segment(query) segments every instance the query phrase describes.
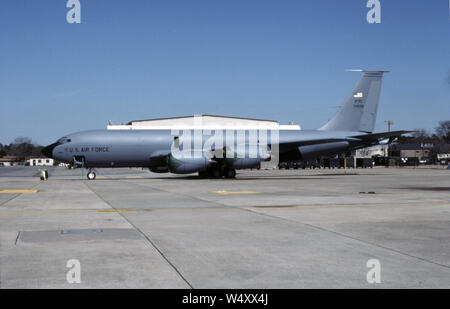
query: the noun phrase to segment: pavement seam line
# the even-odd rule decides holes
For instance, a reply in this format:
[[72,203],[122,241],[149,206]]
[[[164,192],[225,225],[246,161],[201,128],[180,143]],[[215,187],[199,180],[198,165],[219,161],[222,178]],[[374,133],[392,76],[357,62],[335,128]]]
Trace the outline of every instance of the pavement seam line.
[[[183,197],[187,197],[191,199],[200,201],[214,204],[218,205],[222,208],[227,209],[240,209],[240,207],[237,207],[224,204],[220,203],[220,201],[214,200],[202,199],[204,198],[197,197],[187,194],[183,194],[176,192],[169,191],[158,188],[140,183],[133,182],[125,180],[121,180],[124,182],[128,182],[127,183],[133,184],[147,188],[149,188],[157,190],[161,192],[173,194]],[[204,207],[198,207],[194,209],[202,208]],[[187,209],[185,208],[176,208],[179,209]],[[210,207],[215,209],[217,207]]]
[[360,239],[356,237],[322,227],[307,223],[299,221],[289,219],[263,213],[258,212],[250,209],[244,208],[239,208],[239,209],[260,215],[285,221],[292,223],[300,224],[316,229],[350,239],[369,245],[374,246],[379,248],[397,253],[408,257],[439,266],[450,269],[450,266],[429,260],[425,258],[420,257],[395,249],[387,247],[368,241]]
[[[185,278],[177,268],[164,254],[148,236],[144,233],[134,224],[123,215],[123,213],[118,212],[119,215],[123,218],[135,229],[143,236],[160,255],[175,271],[188,286],[192,289],[194,289],[194,288],[190,282]],[[115,210],[118,210],[108,202],[102,197],[85,182],[87,181],[83,181],[84,185],[93,193],[100,199],[104,202],[109,206]]]
[[[1,203],[0,202],[0,207],[5,205],[11,201],[15,200],[17,198],[23,194],[24,193],[18,193],[18,194],[7,200]],[[31,187],[31,189],[33,189],[41,185],[42,183],[43,182],[38,182],[38,183]],[[1,288],[1,273],[2,275],[1,266],[1,262],[0,265],[0,290]],[[20,230],[18,233],[18,235],[15,241],[15,246],[17,243],[17,241],[20,234]],[[0,243],[0,254],[1,252],[1,241]]]
[[[227,205],[222,204],[216,201],[208,201],[219,205],[224,206],[229,209],[236,209],[248,212],[262,216],[266,216],[272,218],[286,221],[291,223],[300,224],[316,229],[326,232],[334,234],[338,236],[343,237],[366,244],[367,245],[374,246],[384,250],[390,251],[399,254],[428,263],[450,269],[450,266],[442,264],[423,258],[406,253],[398,250],[367,241],[348,235],[338,232],[321,227],[299,221],[293,220],[288,219],[276,216],[258,212],[248,208],[244,207],[235,207]],[[188,196],[191,198],[203,201],[207,201],[206,200],[188,195],[182,194],[184,196]],[[153,188],[154,190],[154,187],[139,183],[135,183],[136,185]],[[160,189],[156,189],[164,192],[171,192]],[[124,180],[126,182],[132,182]]]
[[[177,195],[186,196],[201,201],[205,201],[216,204],[229,209],[236,209],[248,212],[262,216],[266,216],[272,218],[281,220],[286,221],[291,223],[300,224],[316,229],[350,239],[369,245],[377,247],[382,249],[400,254],[408,257],[439,266],[450,269],[450,266],[442,264],[423,258],[406,253],[393,248],[385,247],[376,243],[360,239],[355,237],[331,230],[321,227],[299,221],[284,218],[255,211],[246,207],[232,206],[223,204],[217,201],[211,201],[185,194],[179,194]],[[157,188],[147,185],[126,180],[122,180],[122,181],[135,184],[139,186],[148,187],[160,191],[168,193],[172,193],[172,192]]]
[[120,208],[108,209],[65,209],[39,210],[33,211],[29,210],[19,211],[0,211],[0,215],[34,215],[57,214],[75,214],[104,213],[129,213],[171,211],[181,211],[204,210],[215,210],[234,209],[238,210],[243,209],[255,210],[256,213],[258,210],[289,209],[304,208],[323,208],[327,207],[331,208],[342,207],[386,207],[384,206],[395,207],[399,206],[403,207],[406,206],[410,207],[414,206],[421,207],[450,206],[450,202],[437,202],[410,204],[388,204],[390,203],[382,204],[342,204],[326,205],[322,204],[312,205],[288,205],[266,206],[247,206],[235,207],[219,203],[216,201],[211,201],[199,198],[194,198],[200,201],[207,202],[218,205],[218,207],[188,207],[176,208],[178,207],[171,208],[133,209]]
[[[25,193],[16,193],[16,195],[9,199],[1,203],[0,202],[0,206],[4,206],[5,205],[11,201],[15,199]],[[37,187],[42,183],[40,182],[31,187],[31,189],[33,189]]]
[[17,245],[17,243],[19,239],[22,232],[20,231],[19,231],[16,238],[14,245]]

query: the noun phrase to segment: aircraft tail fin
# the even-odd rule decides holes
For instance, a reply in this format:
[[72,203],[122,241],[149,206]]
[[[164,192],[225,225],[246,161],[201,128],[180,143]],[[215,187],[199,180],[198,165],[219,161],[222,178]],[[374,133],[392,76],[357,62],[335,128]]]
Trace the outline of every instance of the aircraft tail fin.
[[382,79],[383,73],[390,71],[387,71],[350,70],[364,73],[337,113],[324,125],[318,130],[335,131],[356,131],[372,133],[374,129],[378,106],[381,89]]

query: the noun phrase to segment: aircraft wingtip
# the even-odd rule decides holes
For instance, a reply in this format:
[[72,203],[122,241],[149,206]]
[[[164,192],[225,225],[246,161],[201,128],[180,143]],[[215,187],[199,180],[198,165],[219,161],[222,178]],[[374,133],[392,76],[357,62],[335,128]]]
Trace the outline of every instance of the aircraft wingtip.
[[391,72],[388,70],[373,70],[357,69],[345,69],[345,71],[350,72],[365,72],[380,73]]

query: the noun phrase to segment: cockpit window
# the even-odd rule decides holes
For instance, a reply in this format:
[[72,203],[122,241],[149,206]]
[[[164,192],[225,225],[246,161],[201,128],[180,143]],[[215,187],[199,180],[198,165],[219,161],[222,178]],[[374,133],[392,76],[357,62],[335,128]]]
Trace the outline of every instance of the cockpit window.
[[63,138],[60,138],[57,142],[61,144],[70,143],[71,141],[72,140],[66,137],[61,137]]

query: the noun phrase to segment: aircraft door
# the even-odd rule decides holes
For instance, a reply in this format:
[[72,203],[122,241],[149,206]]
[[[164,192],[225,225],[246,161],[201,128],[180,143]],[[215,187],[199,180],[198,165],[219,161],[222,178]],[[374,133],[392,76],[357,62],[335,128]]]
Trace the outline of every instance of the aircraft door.
[[72,161],[72,166],[75,167],[80,168],[85,167],[85,165],[86,161],[84,156],[73,156]]

